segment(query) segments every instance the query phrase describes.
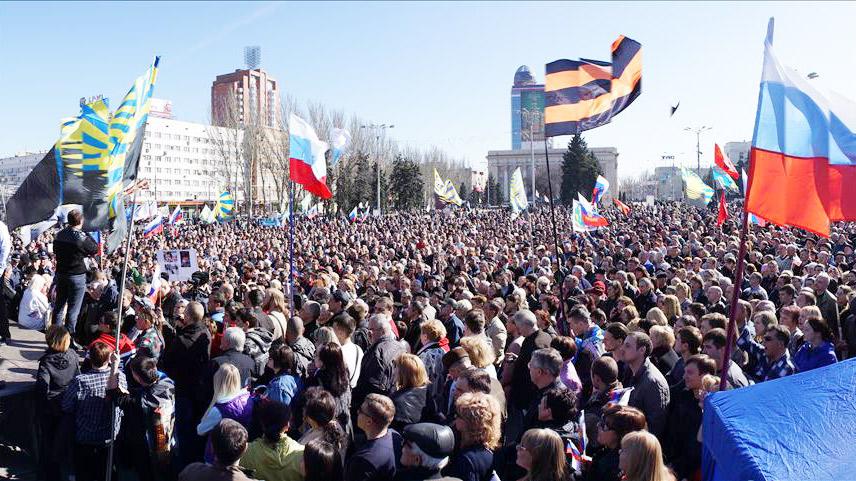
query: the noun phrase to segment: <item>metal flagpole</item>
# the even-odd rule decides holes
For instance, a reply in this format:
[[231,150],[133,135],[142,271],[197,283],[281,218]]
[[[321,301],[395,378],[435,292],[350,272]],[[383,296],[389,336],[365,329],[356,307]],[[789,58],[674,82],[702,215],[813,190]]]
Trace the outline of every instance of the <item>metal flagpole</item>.
[[[564,260],[559,245],[555,216],[554,199],[552,185],[547,139],[545,135],[544,142],[544,146],[548,185],[551,220],[554,243],[557,265],[557,273],[561,273]],[[565,299],[560,299],[559,309],[557,318],[557,322],[563,334],[568,334],[568,330],[565,322],[564,309]],[[556,281],[562,283],[565,277],[560,275]]]
[[[131,218],[128,224],[124,256],[118,288],[117,307],[117,318],[116,329],[114,333],[116,342],[115,347],[115,353],[120,357],[120,329],[122,317],[122,300],[125,287],[131,244],[136,205],[137,192],[140,186],[134,189],[132,197]],[[106,481],[111,481],[115,439],[115,430],[116,406],[111,406],[111,422],[110,426],[111,434],[111,441],[108,447],[108,456],[106,470]],[[117,215],[124,215],[124,212],[122,212]]]
[[721,362],[721,376],[719,389],[723,392],[726,388],[727,382],[727,375],[732,349],[736,335],[736,320],[737,306],[740,292],[741,292],[746,253],[746,241],[749,228],[748,213],[745,209],[745,202],[744,200],[743,213],[743,221],[740,239],[740,244],[734,281],[733,285],[734,287],[731,299],[729,322],[727,329],[727,339],[725,348]]
[[289,226],[290,230],[289,253],[289,319],[295,315],[294,312],[294,182],[289,181],[290,190],[289,213]]

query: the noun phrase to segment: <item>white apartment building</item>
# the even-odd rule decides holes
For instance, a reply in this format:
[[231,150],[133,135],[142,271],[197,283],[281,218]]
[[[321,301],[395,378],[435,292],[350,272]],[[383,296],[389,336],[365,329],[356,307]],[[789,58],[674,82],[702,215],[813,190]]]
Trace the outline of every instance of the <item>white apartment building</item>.
[[[202,124],[150,116],[147,123],[137,179],[149,180],[149,188],[142,196],[142,201],[155,199],[159,202],[194,201],[215,201],[220,193],[233,185],[239,186],[233,194],[238,201],[243,200],[243,160],[224,161],[221,150],[235,152],[234,141],[241,142],[242,133],[227,133],[225,129]],[[228,143],[221,149],[217,145],[222,142]]]
[[45,156],[46,151],[40,152],[28,152],[20,153],[14,156],[0,159],[0,185],[10,188],[14,190],[23,182],[35,166]]

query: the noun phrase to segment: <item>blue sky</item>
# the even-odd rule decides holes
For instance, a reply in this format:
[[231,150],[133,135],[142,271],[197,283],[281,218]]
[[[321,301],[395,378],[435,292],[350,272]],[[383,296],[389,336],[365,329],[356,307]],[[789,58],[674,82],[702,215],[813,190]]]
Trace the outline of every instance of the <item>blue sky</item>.
[[[776,48],[782,62],[804,73],[818,71],[822,84],[856,100],[855,6],[844,3],[530,3],[497,2],[441,3],[295,3],[155,2],[151,3],[0,2],[0,102],[5,112],[0,118],[0,155],[45,148],[57,139],[59,119],[76,114],[78,98],[101,93],[116,103],[156,53],[163,57],[155,96],[172,100],[176,118],[204,122],[209,116],[210,86],[215,76],[242,67],[244,45],[261,45],[263,65],[297,101],[317,101],[371,121],[396,124],[391,136],[402,143],[423,147],[435,145],[478,166],[490,149],[510,149],[510,85],[517,66],[527,63],[541,82],[545,63],[560,58],[583,57],[608,60],[610,43],[621,33],[642,42],[644,51],[643,95],[611,124],[585,134],[590,146],[616,146],[619,150],[619,174],[628,177],[659,164],[663,152],[673,153],[689,165],[695,165],[695,136],[682,131],[685,126],[709,125],[715,128],[702,137],[703,163],[712,161],[712,143],[751,139],[767,18],[776,16]],[[674,118],[668,118],[669,104],[679,99],[682,105]]]

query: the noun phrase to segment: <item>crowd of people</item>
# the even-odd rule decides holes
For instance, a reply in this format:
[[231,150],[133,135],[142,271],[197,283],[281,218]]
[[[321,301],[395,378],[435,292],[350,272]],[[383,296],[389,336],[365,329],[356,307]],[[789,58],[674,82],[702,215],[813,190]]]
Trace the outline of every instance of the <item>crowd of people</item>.
[[[3,271],[0,337],[11,344],[7,320],[45,332],[47,347],[35,377],[45,479],[105,479],[110,450],[122,479],[329,481],[456,479],[468,481],[700,480],[704,397],[719,389],[721,371],[730,390],[825,366],[856,354],[856,279],[853,224],[836,224],[828,240],[793,228],[755,227],[749,235],[744,278],[734,280],[739,233],[733,220],[716,227],[715,213],[677,203],[633,206],[629,215],[607,210],[612,225],[592,233],[573,233],[569,209],[558,207],[555,214],[561,254],[555,254],[548,208],[516,218],[501,210],[465,210],[391,214],[354,224],[341,219],[299,220],[294,238],[291,280],[288,231],[243,220],[211,225],[188,223],[132,243],[126,278],[122,283],[123,248],[107,256],[82,229],[84,220],[78,211],[70,212],[67,225],[25,245],[18,236],[0,236]],[[154,281],[158,249],[196,249],[200,271],[187,282]],[[727,317],[737,288],[737,337],[728,359]]]

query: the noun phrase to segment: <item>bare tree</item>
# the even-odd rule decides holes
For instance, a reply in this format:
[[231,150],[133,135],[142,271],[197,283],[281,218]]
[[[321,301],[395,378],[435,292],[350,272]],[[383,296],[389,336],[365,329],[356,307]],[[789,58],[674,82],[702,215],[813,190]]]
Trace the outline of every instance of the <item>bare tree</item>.
[[214,121],[215,116],[212,111],[210,126],[206,128],[209,139],[209,143],[217,158],[214,167],[214,175],[218,180],[222,179],[222,185],[217,185],[218,189],[223,188],[230,191],[238,199],[244,196],[244,191],[239,190],[244,154],[244,136],[241,117],[236,95],[221,97],[220,104],[215,106],[217,110],[217,126]]

